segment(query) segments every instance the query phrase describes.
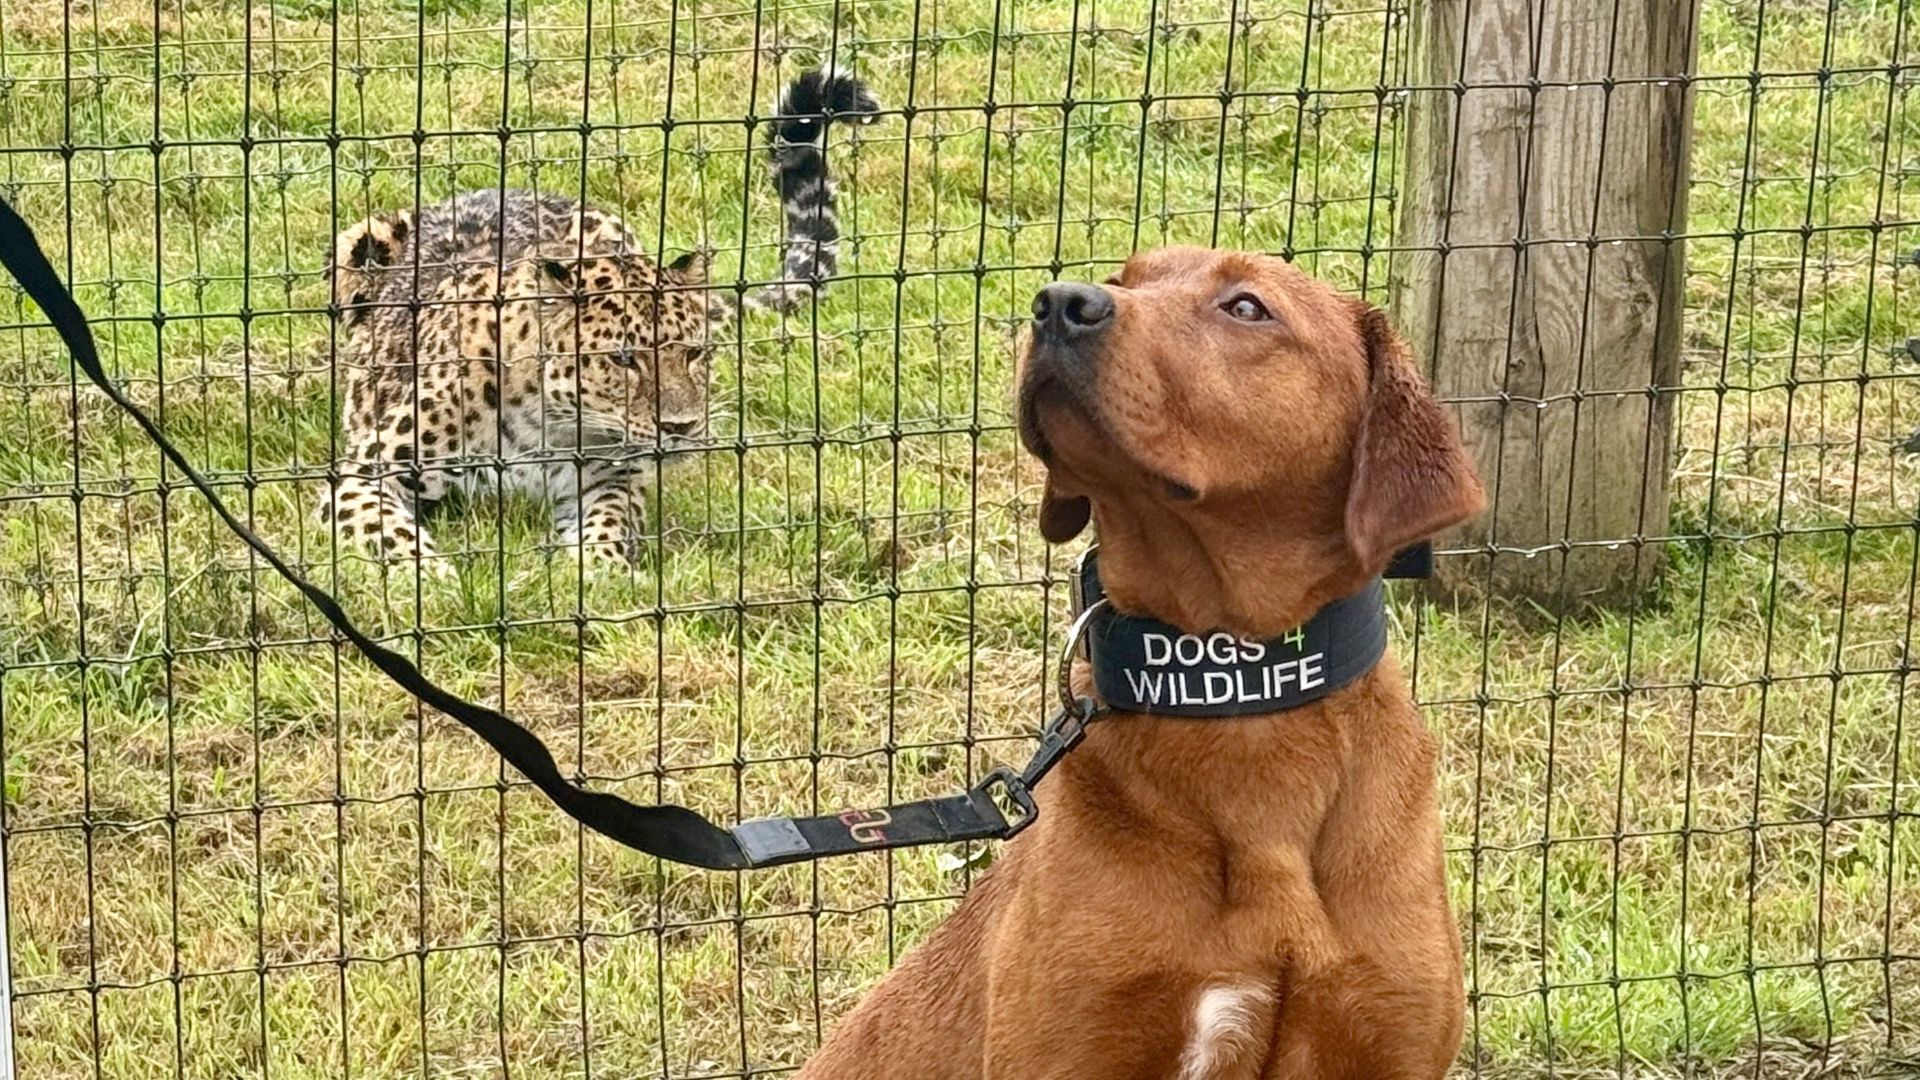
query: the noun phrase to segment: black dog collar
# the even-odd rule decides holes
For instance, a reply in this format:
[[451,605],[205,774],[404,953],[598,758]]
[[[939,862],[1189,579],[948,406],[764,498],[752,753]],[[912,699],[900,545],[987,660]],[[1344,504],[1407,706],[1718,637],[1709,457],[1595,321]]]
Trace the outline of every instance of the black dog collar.
[[[1075,585],[1075,612],[1090,612],[1082,632],[1098,698],[1108,709],[1180,717],[1209,718],[1264,714],[1291,709],[1325,697],[1370,671],[1384,654],[1388,633],[1382,579],[1375,578],[1356,594],[1327,604],[1305,623],[1284,636],[1253,642],[1222,631],[1192,635],[1161,621],[1119,614],[1107,602],[1098,575],[1097,548],[1082,557]],[[1427,576],[1432,552],[1424,546],[1404,552],[1386,572],[1389,577]]]

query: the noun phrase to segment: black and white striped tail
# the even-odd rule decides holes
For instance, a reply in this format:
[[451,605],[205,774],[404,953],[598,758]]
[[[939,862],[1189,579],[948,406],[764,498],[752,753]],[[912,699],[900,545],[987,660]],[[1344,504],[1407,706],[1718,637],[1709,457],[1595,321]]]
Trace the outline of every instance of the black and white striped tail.
[[769,148],[785,219],[782,279],[747,296],[747,307],[784,312],[794,310],[837,272],[839,232],[833,183],[826,164],[825,137],[829,122],[845,118],[871,124],[881,106],[861,80],[831,67],[802,73],[783,91],[769,135]]

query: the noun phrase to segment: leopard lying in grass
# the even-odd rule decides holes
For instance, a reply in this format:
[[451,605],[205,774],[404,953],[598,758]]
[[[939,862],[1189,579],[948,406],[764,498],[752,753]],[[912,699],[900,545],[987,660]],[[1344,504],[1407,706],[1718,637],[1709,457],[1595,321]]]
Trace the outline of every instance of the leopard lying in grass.
[[[342,540],[376,546],[383,557],[413,556],[438,572],[446,570],[420,512],[452,491],[502,485],[551,500],[558,538],[590,558],[630,558],[638,545],[644,494],[663,451],[702,439],[707,428],[709,340],[739,315],[729,296],[707,292],[707,261],[693,253],[662,267],[649,257],[621,218],[554,196],[482,189],[424,209],[377,214],[337,234],[332,261],[334,300],[343,328],[343,450],[326,508]],[[746,308],[793,310],[836,272],[839,231],[824,153],[825,126],[836,115],[871,121],[878,105],[860,80],[829,70],[802,74],[784,92],[769,144],[786,220],[784,279],[745,297]]]

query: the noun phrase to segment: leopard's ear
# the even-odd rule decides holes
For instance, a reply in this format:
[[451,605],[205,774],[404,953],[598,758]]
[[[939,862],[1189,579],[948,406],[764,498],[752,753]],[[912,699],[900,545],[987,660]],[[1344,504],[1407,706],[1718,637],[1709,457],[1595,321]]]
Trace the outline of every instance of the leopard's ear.
[[537,245],[522,257],[539,270],[542,282],[557,287],[561,291],[572,291],[580,276],[580,256],[576,245],[557,242],[550,242]]
[[400,260],[402,247],[410,234],[411,211],[376,214],[342,230],[335,238],[334,265],[340,269],[363,270],[371,267],[397,265]]
[[402,251],[411,230],[411,211],[374,215],[346,228],[336,235],[331,269],[334,300],[350,324],[363,314],[361,307],[372,299],[374,275],[379,268],[397,266],[403,259]]
[[692,251],[673,261],[666,269],[666,276],[678,284],[692,286],[703,286],[709,282],[710,260],[706,252]]
[[574,293],[582,284],[584,261],[576,243],[554,241],[539,244],[523,256],[539,270],[543,293],[554,295]]

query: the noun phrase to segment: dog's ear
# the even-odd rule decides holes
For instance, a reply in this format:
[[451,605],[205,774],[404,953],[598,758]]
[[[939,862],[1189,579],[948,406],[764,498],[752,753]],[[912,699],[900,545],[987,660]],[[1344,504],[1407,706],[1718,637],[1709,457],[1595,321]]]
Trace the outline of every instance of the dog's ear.
[[1056,492],[1050,475],[1045,482],[1039,510],[1039,524],[1042,535],[1050,544],[1061,544],[1076,538],[1087,525],[1090,517],[1090,500],[1084,495],[1062,495]]
[[1360,565],[1370,573],[1379,572],[1397,551],[1477,515],[1486,505],[1482,487],[1453,423],[1434,398],[1413,364],[1407,346],[1393,331],[1384,314],[1370,305],[1355,305],[1368,358],[1370,383],[1367,402],[1358,433],[1344,517],[1347,539]]

